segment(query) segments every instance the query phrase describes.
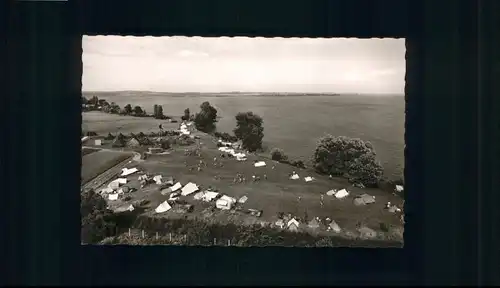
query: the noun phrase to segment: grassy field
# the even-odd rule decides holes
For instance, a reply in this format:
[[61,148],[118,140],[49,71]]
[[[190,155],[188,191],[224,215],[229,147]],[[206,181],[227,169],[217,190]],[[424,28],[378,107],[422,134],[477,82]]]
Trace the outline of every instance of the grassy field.
[[128,153],[117,152],[111,151],[99,151],[92,153],[88,154],[82,157],[81,173],[82,185],[86,183],[104,172],[114,166],[132,156]]
[[96,111],[82,113],[83,120],[82,127],[82,131],[93,131],[101,135],[105,136],[110,132],[114,134],[119,133],[125,134],[143,132],[143,133],[150,132],[158,132],[159,124],[163,125],[164,129],[175,129],[179,127],[179,123],[170,123],[165,120],[159,120],[147,117],[145,118],[140,117],[124,116],[104,113]]
[[[261,218],[214,209],[215,201],[209,203],[194,200],[192,195],[180,198],[194,205],[194,212],[186,214],[175,213],[174,209],[155,217],[167,217],[171,218],[182,217],[194,218],[221,223],[253,224],[261,222],[274,223],[277,219],[277,212],[290,213],[299,217],[304,217],[305,211],[310,219],[314,217],[329,217],[337,222],[344,231],[355,231],[359,225],[365,226],[379,231],[381,222],[395,229],[401,229],[398,215],[390,213],[383,209],[387,201],[400,205],[402,201],[400,198],[377,189],[361,189],[352,187],[343,179],[337,178],[331,179],[308,170],[302,170],[288,165],[266,160],[267,166],[258,168],[253,166],[253,161],[261,158],[255,155],[250,155],[248,160],[240,162],[230,158],[221,158],[215,142],[210,136],[200,133],[201,156],[186,156],[184,151],[187,147],[174,147],[169,155],[151,156],[145,161],[129,164],[128,168],[136,167],[152,175],[172,176],[183,185],[193,182],[206,189],[210,186],[218,189],[220,193],[233,197],[238,198],[244,195],[248,196],[248,201],[241,207],[263,210]],[[127,186],[137,188],[136,192],[131,193],[128,201],[110,201],[110,206],[115,208],[129,203],[136,203],[144,199],[150,200],[149,209],[145,214],[153,216],[155,208],[169,197],[161,194],[157,185],[153,184],[141,189],[138,179],[138,174],[128,176],[129,182]],[[324,195],[324,206],[320,205],[320,195],[325,194],[329,189],[348,188],[352,195],[342,201],[332,196]],[[352,203],[354,195],[359,195],[364,193],[376,196],[376,203],[366,206],[357,207]],[[233,183],[237,172],[247,179],[246,183]],[[301,176],[301,180],[290,180],[288,174],[295,171]],[[316,180],[309,183],[304,182],[304,176],[314,176]],[[253,175],[261,177],[261,181],[251,182]],[[201,161],[203,163],[201,171],[196,170]]]

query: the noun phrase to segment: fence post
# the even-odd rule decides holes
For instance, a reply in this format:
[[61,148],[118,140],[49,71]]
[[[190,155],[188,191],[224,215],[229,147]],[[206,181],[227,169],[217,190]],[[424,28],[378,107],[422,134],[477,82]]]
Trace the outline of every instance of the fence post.
[[214,238],[213,241],[213,245],[216,245],[216,238]]
[[129,228],[128,231],[128,235],[130,238],[131,234],[131,228]]
[[142,238],[145,238],[144,230],[142,230]]
[[186,244],[187,240],[187,234],[185,234],[184,237],[184,241]]
[[156,238],[158,241],[158,232],[156,232]]
[[172,241],[172,237],[171,233],[169,233],[169,237],[170,243]]
[[231,246],[230,239],[228,239],[228,246]]

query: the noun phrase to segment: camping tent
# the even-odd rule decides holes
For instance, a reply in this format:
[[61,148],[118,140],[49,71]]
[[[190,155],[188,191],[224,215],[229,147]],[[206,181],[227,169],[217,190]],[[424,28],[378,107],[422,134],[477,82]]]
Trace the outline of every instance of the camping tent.
[[292,180],[296,180],[300,178],[298,174],[294,174],[290,176],[291,181]]
[[314,180],[314,178],[309,176],[305,177],[304,179],[306,182],[310,182]]
[[200,192],[196,193],[193,197],[195,200],[199,200],[203,199],[203,197],[205,193],[206,192]]
[[176,191],[182,187],[182,184],[179,182],[176,183],[176,184],[169,188],[171,192],[175,192]]
[[262,167],[266,166],[266,163],[263,161],[258,161],[260,162],[256,162],[254,165],[254,167]]
[[238,201],[238,203],[242,203],[242,204],[246,202],[248,199],[248,197],[246,196],[242,196]]
[[127,146],[130,147],[138,147],[140,146],[140,142],[134,137],[135,138],[131,138],[127,143]]
[[397,193],[398,192],[403,192],[404,191],[404,187],[401,185],[396,185],[395,189]]
[[333,190],[329,190],[326,194],[326,195],[331,196],[335,195],[336,191],[337,193],[336,189],[331,189]]
[[299,222],[294,218],[292,218],[292,219],[288,221],[287,226],[287,228],[291,231],[298,231],[299,226]]
[[113,201],[118,199],[118,195],[120,194],[116,193],[113,193],[115,194],[109,194],[108,197],[109,200]]
[[112,147],[124,147],[125,145],[125,140],[123,138],[117,137],[113,140],[112,145]]
[[191,182],[190,182],[184,186],[181,190],[181,195],[186,196],[191,194],[195,192],[199,189],[197,185]]
[[341,199],[346,197],[350,194],[349,193],[346,189],[343,189],[339,190],[336,194],[335,192],[335,196],[337,199]]
[[354,199],[354,204],[358,206],[361,205],[371,204],[375,202],[375,197],[367,194],[362,194]]
[[157,175],[153,177],[153,181],[154,180],[156,184],[161,185],[162,183],[162,175]]
[[204,195],[203,196],[202,200],[206,202],[210,202],[211,201],[218,196],[219,193],[210,191],[205,191]]
[[171,209],[172,208],[167,201],[165,201],[159,205],[155,210],[156,213],[163,213]]
[[136,168],[127,169],[129,168],[123,168],[122,171],[121,176],[127,176],[134,173],[138,172],[138,169]]

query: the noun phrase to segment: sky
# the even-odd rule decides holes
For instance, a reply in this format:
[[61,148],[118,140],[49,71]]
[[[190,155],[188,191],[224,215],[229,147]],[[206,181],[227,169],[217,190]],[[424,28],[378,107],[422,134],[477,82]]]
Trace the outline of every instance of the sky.
[[309,38],[180,37],[83,36],[83,64],[82,91],[143,91],[166,92],[282,92],[392,94],[404,94],[405,76],[405,39]]

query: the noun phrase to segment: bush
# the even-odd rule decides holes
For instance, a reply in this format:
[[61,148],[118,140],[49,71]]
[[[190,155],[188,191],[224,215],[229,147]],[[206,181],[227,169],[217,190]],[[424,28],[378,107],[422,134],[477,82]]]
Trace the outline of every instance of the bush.
[[81,241],[90,244],[96,243],[106,237],[111,236],[116,228],[116,224],[113,220],[113,216],[112,212],[108,210],[106,201],[98,194],[91,190],[81,193]]
[[182,135],[176,138],[178,139],[175,140],[175,144],[182,146],[189,146],[195,143],[195,141],[188,136],[186,135]]
[[194,120],[195,126],[197,130],[204,132],[209,133],[215,130],[215,124],[217,121],[217,110],[206,101],[202,103],[200,107],[201,111],[195,115]]
[[221,133],[220,132],[216,132],[215,131],[214,136],[220,139],[225,142],[229,142],[233,143],[238,141],[238,138],[235,136],[225,132]]
[[163,139],[160,143],[161,148],[162,148],[166,150],[167,150],[171,148],[171,144],[169,140],[167,139]]
[[320,173],[346,177],[352,183],[360,183],[369,187],[376,187],[383,174],[383,169],[381,165],[376,159],[376,154],[372,146],[369,142],[365,142],[361,140],[342,136],[336,137],[329,135],[320,139],[314,153],[313,161],[316,171]]
[[262,149],[262,141],[264,128],[262,127],[263,121],[261,117],[256,114],[252,112],[241,112],[236,115],[237,126],[234,130],[234,133],[239,140],[242,140],[242,144],[243,148],[248,150],[252,152]]
[[127,104],[124,108],[123,111],[125,115],[128,115],[132,114],[132,108],[131,104]]
[[285,154],[283,150],[278,148],[273,148],[271,151],[271,159],[277,161],[283,161],[288,160],[288,158]]
[[305,169],[305,165],[302,160],[298,160],[296,161],[292,161],[290,164],[295,167],[303,169]]
[[134,116],[138,116],[139,117],[144,115],[145,111],[139,106],[135,106],[133,110],[133,114]]

